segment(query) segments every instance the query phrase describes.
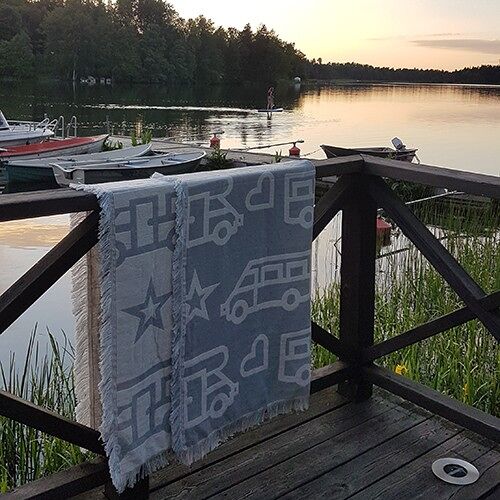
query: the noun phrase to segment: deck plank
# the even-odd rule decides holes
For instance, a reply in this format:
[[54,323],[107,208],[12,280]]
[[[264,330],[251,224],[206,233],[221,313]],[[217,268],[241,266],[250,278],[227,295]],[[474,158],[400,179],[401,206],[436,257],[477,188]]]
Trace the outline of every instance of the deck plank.
[[487,439],[473,434],[468,431],[463,431],[455,436],[401,468],[353,496],[352,499],[378,499],[399,498],[426,499],[433,498],[446,499],[450,498],[458,488],[435,477],[431,468],[432,464],[436,459],[451,456],[457,457],[473,463],[492,448],[493,443]]
[[[344,498],[367,499],[379,498],[400,500],[417,498],[439,500],[444,499],[463,500],[477,498],[492,500],[498,497],[500,466],[500,452],[494,442],[471,432],[447,420],[383,390],[377,389],[371,399],[359,403],[347,402],[331,388],[312,395],[310,409],[306,412],[284,415],[230,440],[190,467],[175,463],[150,476],[150,499],[263,499],[284,498],[289,499]],[[442,482],[432,474],[431,465],[434,459],[455,455],[474,463],[481,473],[479,480],[472,485],[461,487]],[[80,496],[80,500],[103,499],[102,487]]]
[[242,434],[228,441],[212,452],[203,459],[193,464],[189,467],[179,463],[174,463],[154,474],[149,481],[152,492],[160,487],[205,468],[210,465],[226,459],[249,448],[314,419],[346,404],[347,400],[332,388],[328,388],[311,396],[309,408],[306,412],[288,414],[272,420],[252,430]]
[[211,467],[203,469],[169,485],[153,493],[151,498],[165,499],[170,498],[180,499],[206,498],[234,485],[258,473],[262,470],[287,460],[291,456],[298,454],[316,445],[330,440],[335,436],[384,414],[398,411],[395,403],[387,401],[375,396],[373,400],[360,403],[355,406],[356,412],[351,405],[341,407],[269,439],[238,454],[216,463]]
[[500,447],[497,446],[473,462],[480,473],[479,479],[471,485],[465,486],[459,488],[448,498],[455,500],[467,500],[471,498],[482,498],[493,494],[497,499],[500,498],[500,492],[497,491],[500,489]]
[[326,498],[344,499],[354,494],[388,474],[413,461],[418,457],[459,433],[459,428],[443,419],[429,418],[423,422],[392,438],[328,472],[314,480],[291,492],[283,497],[290,500],[307,498],[311,499]]
[[297,454],[273,467],[267,468],[260,473],[218,494],[216,498],[241,499],[248,499],[277,498],[317,477],[332,468],[345,462],[358,455],[425,420],[428,416],[423,412],[413,411],[397,406],[388,411],[382,413],[363,423],[355,426],[301,453]]

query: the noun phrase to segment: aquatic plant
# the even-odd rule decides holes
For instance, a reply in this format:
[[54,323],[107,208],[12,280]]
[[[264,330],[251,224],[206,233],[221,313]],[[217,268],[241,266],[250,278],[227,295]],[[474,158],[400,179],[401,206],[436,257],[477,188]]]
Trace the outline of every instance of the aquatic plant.
[[152,140],[152,130],[146,130],[141,133],[140,137],[137,137],[135,131],[132,131],[131,136],[131,142],[132,146],[135,146],[143,144],[147,144],[151,142]]
[[[13,353],[6,368],[0,363],[0,385],[2,389],[42,407],[50,409],[70,419],[74,419],[76,401],[72,368],[73,349],[66,336],[63,343],[59,344],[51,333],[47,331],[50,347],[42,356],[37,338],[37,330],[36,325],[28,341],[25,358],[19,366]],[[0,493],[47,475],[67,468],[90,459],[94,456],[76,446],[4,417],[0,417]]]
[[[500,348],[495,340],[480,322],[475,320],[437,335],[429,339],[386,356],[377,362],[401,375],[406,376],[466,403],[495,415],[500,415],[500,381],[497,376],[500,363]],[[375,334],[376,343],[464,306],[458,297],[413,245],[405,239],[400,239],[398,250],[382,253],[377,260]],[[476,281],[488,292],[500,289],[500,238],[498,213],[494,210],[478,210],[446,203],[437,205],[431,204],[419,210],[421,219],[439,221],[439,225],[432,228],[434,233]],[[340,287],[336,280],[313,300],[312,313],[313,319],[331,332],[339,333],[339,307]],[[319,367],[335,361],[336,357],[316,345],[313,352],[314,367]]]
[[227,152],[222,152],[219,148],[215,148],[209,156],[206,163],[202,169],[207,170],[216,170],[230,168],[233,166],[233,161],[227,158]]

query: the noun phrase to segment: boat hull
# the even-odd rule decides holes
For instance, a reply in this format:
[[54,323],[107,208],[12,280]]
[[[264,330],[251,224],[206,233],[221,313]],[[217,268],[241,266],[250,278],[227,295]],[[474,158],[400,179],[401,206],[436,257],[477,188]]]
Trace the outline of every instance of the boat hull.
[[344,148],[327,145],[320,145],[328,158],[333,158],[347,156],[355,154],[362,154],[374,156],[387,159],[393,159],[401,161],[412,162],[416,155],[417,149],[396,150],[391,148]]
[[55,139],[36,144],[14,147],[10,148],[6,151],[0,152],[0,160],[12,160],[33,159],[58,156],[73,155],[92,153],[96,153],[102,151],[103,145],[109,135],[101,135],[90,137],[79,137],[63,139]]
[[23,167],[7,165],[6,168],[6,179],[8,184],[28,184],[43,183],[43,184],[55,182],[54,174],[51,168],[39,167]]
[[10,167],[28,167],[32,168],[36,167],[45,168],[52,170],[51,165],[55,163],[66,168],[72,168],[81,165],[122,161],[144,156],[151,154],[151,143],[144,145],[134,146],[122,149],[94,153],[90,152],[83,154],[69,154],[31,159],[9,160]]
[[[55,182],[54,174],[50,167],[39,167],[33,166],[11,165],[8,160],[28,160],[58,156],[96,153],[102,150],[104,142],[108,136],[104,135],[88,138],[75,138],[78,139],[89,139],[86,141],[77,141],[70,139],[55,141],[51,150],[48,145],[33,145],[30,151],[28,147],[20,149],[11,149],[5,154],[0,154],[0,160],[7,160],[5,165],[7,182],[12,185],[41,183],[46,184]],[[24,150],[28,150],[28,154],[23,154]],[[62,141],[69,141],[65,143]]]
[[175,165],[170,165],[136,169],[121,168],[97,171],[87,170],[82,170],[83,174],[83,179],[79,182],[86,184],[91,184],[107,182],[112,182],[147,178],[156,173],[164,175],[170,175],[188,173],[192,172],[200,162],[200,160],[193,161]]
[[37,144],[43,142],[47,140],[55,134],[49,130],[42,130],[38,131],[34,131],[23,131],[4,133],[0,133],[0,148],[4,148],[14,146]]
[[166,175],[180,174],[193,172],[205,155],[204,152],[191,153],[169,156],[169,154],[149,157],[143,157],[140,159],[132,159],[126,162],[118,162],[111,164],[81,165],[81,167],[69,168],[62,168],[55,163],[52,166],[57,183],[61,186],[67,186],[71,184],[90,184],[121,181],[148,178],[155,173]]

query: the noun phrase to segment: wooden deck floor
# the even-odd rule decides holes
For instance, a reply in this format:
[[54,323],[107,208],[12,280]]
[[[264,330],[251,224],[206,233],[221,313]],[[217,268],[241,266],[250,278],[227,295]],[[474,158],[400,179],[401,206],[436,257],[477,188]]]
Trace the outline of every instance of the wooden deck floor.
[[[173,465],[154,474],[150,480],[150,494],[152,499],[196,499],[215,498],[238,499],[313,499],[317,498],[394,499],[418,498],[433,499],[453,499],[500,498],[500,451],[495,443],[461,428],[414,405],[383,391],[377,391],[370,401],[359,403],[348,403],[331,389],[313,395],[309,411],[303,413],[281,417],[230,441],[190,468],[180,465]],[[430,470],[433,460],[448,456],[461,458],[474,463],[481,473],[480,479],[472,485],[462,487],[448,484],[437,479]],[[77,497],[83,499],[103,498],[102,490],[96,490]]]

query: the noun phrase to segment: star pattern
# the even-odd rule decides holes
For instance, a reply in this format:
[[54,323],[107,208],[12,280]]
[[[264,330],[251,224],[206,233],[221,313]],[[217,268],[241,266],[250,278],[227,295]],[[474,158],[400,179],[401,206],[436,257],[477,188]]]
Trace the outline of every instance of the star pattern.
[[162,330],[164,327],[161,314],[161,310],[171,296],[171,291],[163,295],[157,296],[154,287],[152,278],[150,278],[149,284],[144,302],[135,306],[123,309],[123,312],[139,318],[139,323],[134,344],[138,341],[151,325]]
[[186,299],[188,306],[187,322],[191,321],[196,316],[209,320],[208,309],[207,311],[206,300],[219,284],[220,283],[216,283],[203,288],[200,283],[196,270],[194,271],[191,283]]

